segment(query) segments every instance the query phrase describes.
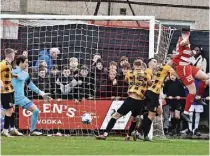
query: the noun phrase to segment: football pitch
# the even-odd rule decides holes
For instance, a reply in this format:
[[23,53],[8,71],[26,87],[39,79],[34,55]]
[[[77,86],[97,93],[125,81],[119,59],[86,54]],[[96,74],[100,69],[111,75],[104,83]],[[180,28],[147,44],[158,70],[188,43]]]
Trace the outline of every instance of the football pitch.
[[147,142],[139,141],[135,142],[131,140],[132,141],[124,141],[124,137],[110,137],[106,140],[97,140],[93,137],[77,137],[73,136],[69,137],[30,137],[24,136],[26,137],[17,137],[11,138],[1,137],[1,154],[4,155],[209,155],[209,140],[184,140],[180,139],[164,140],[156,140],[153,142]]

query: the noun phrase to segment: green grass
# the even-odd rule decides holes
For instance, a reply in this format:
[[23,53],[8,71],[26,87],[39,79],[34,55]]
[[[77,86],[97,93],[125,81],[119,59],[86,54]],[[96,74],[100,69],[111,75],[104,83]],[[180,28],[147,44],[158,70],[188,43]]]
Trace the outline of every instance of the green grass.
[[199,140],[156,140],[153,142],[146,142],[140,141],[134,142],[132,141],[126,142],[123,137],[110,137],[104,141],[100,140],[96,140],[92,137],[22,137],[8,138],[2,137],[1,141],[2,151],[3,155],[60,155],[119,155],[209,155],[209,141]]

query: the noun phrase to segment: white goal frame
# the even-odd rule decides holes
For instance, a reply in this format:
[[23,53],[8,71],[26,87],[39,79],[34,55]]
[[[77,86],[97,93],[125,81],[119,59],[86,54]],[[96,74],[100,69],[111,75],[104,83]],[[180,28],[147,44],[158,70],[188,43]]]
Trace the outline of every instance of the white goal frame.
[[91,20],[98,21],[106,21],[110,20],[121,21],[149,21],[149,58],[153,58],[155,54],[154,50],[155,36],[155,32],[154,34],[155,28],[155,16],[90,16],[72,15],[24,15],[6,14],[0,14],[0,21],[5,19],[28,20],[72,20],[91,21]]

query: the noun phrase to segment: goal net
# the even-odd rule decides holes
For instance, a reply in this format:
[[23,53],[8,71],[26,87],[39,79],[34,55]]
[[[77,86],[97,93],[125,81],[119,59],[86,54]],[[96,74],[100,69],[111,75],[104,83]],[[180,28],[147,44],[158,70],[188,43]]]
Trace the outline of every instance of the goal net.
[[[105,16],[40,16],[42,15],[16,16],[4,15],[5,19],[1,21],[1,48],[2,52],[6,48],[12,48],[16,50],[18,55],[22,54],[27,56],[29,61],[29,66],[28,70],[33,81],[41,90],[51,93],[53,100],[48,101],[44,101],[41,97],[27,89],[25,94],[39,107],[40,114],[36,129],[42,130],[45,134],[60,135],[92,135],[105,129],[111,116],[122,104],[126,96],[127,86],[123,81],[123,74],[121,64],[127,60],[131,65],[135,59],[140,57],[145,61],[149,58],[156,57],[160,63],[165,60],[173,32],[170,28],[157,23],[153,17],[135,16],[137,17]],[[17,111],[17,124],[19,129],[27,131],[30,127],[30,112],[19,108]],[[130,124],[130,114],[127,115],[118,120],[113,130],[113,134],[125,134]],[[162,123],[161,117],[154,122],[154,129],[155,135],[163,136]],[[1,58],[5,57],[1,54]]]

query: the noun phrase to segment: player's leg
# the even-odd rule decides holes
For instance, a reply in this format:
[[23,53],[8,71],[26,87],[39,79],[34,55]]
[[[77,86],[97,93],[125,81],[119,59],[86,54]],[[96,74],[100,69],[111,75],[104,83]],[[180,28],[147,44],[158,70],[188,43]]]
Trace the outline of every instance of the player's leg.
[[186,101],[184,111],[182,114],[182,115],[186,121],[187,120],[188,122],[192,122],[190,120],[189,114],[189,110],[195,98],[196,92],[196,87],[194,81],[194,79],[191,84],[186,85],[187,90],[188,88],[189,93],[186,98]]
[[[175,110],[174,109],[171,109],[171,111],[170,111],[170,116],[171,116],[171,132],[170,132],[170,136],[172,136],[175,135],[175,129],[176,129],[176,121],[175,121]],[[173,107],[172,107],[173,108]]]
[[[142,115],[144,104],[144,100],[132,100],[135,102],[133,102],[131,107],[133,108],[131,108],[132,114],[131,125],[130,125],[128,133],[125,139],[126,140],[130,140],[130,137],[132,133],[136,129],[137,123],[137,116],[140,115],[138,116]],[[137,138],[135,132],[133,136],[134,141],[136,141]]]
[[42,133],[36,130],[36,125],[38,120],[39,114],[40,111],[36,105],[31,102],[23,106],[23,108],[30,111],[31,112],[32,112],[31,120],[30,131],[30,135],[34,136],[38,136],[42,135]]
[[198,128],[200,120],[200,113],[204,112],[203,111],[203,106],[201,105],[195,105],[195,126],[193,131],[194,135],[199,136],[201,136],[201,134],[198,130]]
[[189,111],[190,107],[193,102],[195,98],[196,91],[196,87],[194,81],[194,76],[196,72],[194,67],[193,69],[191,65],[186,65],[188,66],[177,66],[176,68],[176,72],[186,87],[188,89],[189,93],[186,98],[186,101],[184,111],[181,115],[183,116],[183,118],[189,122],[190,122],[189,115]]
[[193,113],[195,109],[194,106],[196,105],[191,105],[190,110],[189,108],[189,112],[190,122],[188,122],[188,126],[189,132],[188,130],[188,135],[191,136],[193,135],[193,127],[192,129],[193,121]]
[[169,104],[165,104],[167,105],[163,105],[163,122],[164,134],[167,135],[168,133],[169,127],[169,123],[170,111]]
[[[3,108],[4,109],[5,109],[4,127],[2,133],[2,135],[9,137],[11,137],[10,133],[9,132],[9,126],[12,128],[14,128],[9,125],[11,125],[11,121],[13,119],[12,116],[14,112],[14,99],[11,98],[13,98],[12,93],[8,93],[6,94],[1,94],[1,101]],[[13,123],[12,125],[13,127]]]
[[2,131],[2,135],[7,137],[11,137],[11,136],[9,132],[9,127],[11,119],[11,116],[14,110],[13,109],[13,108],[4,107],[3,105],[3,107],[5,110],[4,125],[4,127]]
[[180,130],[180,109],[178,108],[176,109],[175,110],[174,116],[175,118],[176,128],[176,132],[177,136],[180,136],[181,135]]
[[[127,134],[125,139],[126,141],[130,140],[130,136],[131,136],[133,131],[135,130],[137,122],[137,118],[132,115],[131,121],[131,125],[130,126]],[[134,133],[134,137],[133,138],[135,142],[136,140],[136,136]]]
[[125,101],[117,111],[117,112],[114,113],[111,118],[110,121],[109,121],[105,131],[103,135],[96,136],[96,139],[101,140],[105,140],[108,135],[114,126],[117,120],[122,116],[126,115],[131,109],[131,107],[133,100],[132,98],[128,97]]
[[[10,130],[10,134],[16,136],[23,136],[23,134],[18,131],[15,126],[16,125],[15,122],[16,118],[15,120],[15,105],[13,105],[13,112],[11,116],[10,126],[11,126]],[[14,92],[10,94],[10,96],[12,103],[16,103],[14,101]]]
[[200,103],[203,105],[206,105],[206,103],[205,103],[201,100],[200,99],[203,95],[207,86],[209,83],[209,75],[195,67],[192,67],[192,73],[195,78],[199,80],[201,80],[198,87],[196,97],[195,99]]
[[144,116],[142,123],[142,129],[144,133],[144,140],[147,141],[151,141],[151,138],[150,140],[148,136],[151,126],[152,122],[154,119],[156,115],[158,109],[159,103],[159,95],[154,93],[153,92],[148,90],[145,94],[146,100],[148,111],[148,115],[146,116]]

